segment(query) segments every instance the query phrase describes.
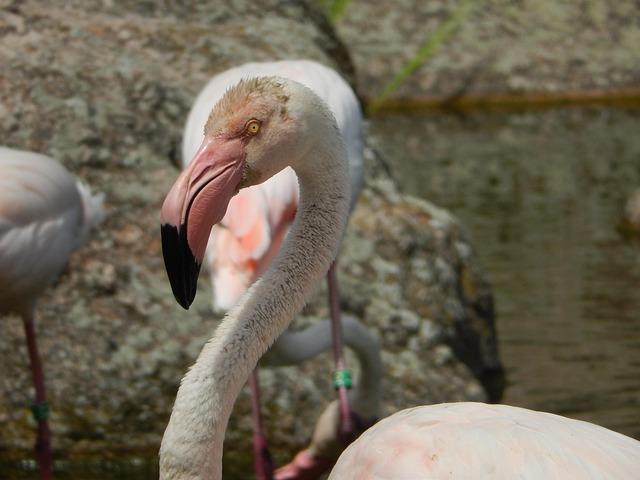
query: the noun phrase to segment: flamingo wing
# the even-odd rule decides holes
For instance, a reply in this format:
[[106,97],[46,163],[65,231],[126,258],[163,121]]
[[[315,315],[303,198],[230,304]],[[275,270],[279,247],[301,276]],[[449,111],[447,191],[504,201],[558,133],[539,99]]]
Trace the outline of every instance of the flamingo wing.
[[214,289],[214,310],[228,310],[268,266],[270,261],[277,252],[295,214],[298,200],[298,187],[296,175],[291,169],[286,169],[262,184],[241,190],[231,201],[221,224],[213,228],[207,250],[207,264],[209,268]]
[[244,189],[233,198],[222,222],[212,229],[206,255],[208,265],[214,289],[214,310],[227,310],[234,304],[250,285],[254,278],[258,262],[269,247],[271,240],[271,228],[264,193],[261,188],[253,187]]

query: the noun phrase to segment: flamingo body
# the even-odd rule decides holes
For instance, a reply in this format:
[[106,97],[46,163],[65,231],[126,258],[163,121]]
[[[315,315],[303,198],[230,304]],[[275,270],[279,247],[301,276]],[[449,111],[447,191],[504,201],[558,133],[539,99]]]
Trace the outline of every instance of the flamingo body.
[[0,316],[13,313],[22,317],[35,390],[35,401],[32,408],[37,425],[37,438],[35,448],[42,480],[51,479],[52,461],[48,420],[48,412],[42,364],[38,351],[34,317],[35,304],[38,296],[60,274],[72,252],[84,242],[91,227],[103,219],[102,195],[92,195],[88,188],[77,180],[56,161],[40,154],[0,147]]
[[83,185],[60,164],[54,160],[40,154],[0,147],[0,286],[0,314],[12,312],[22,315],[33,306],[37,297],[62,271],[71,253],[83,243],[91,227],[99,222],[103,217],[101,196],[92,196],[87,187]]
[[412,408],[404,410],[382,420],[363,434],[342,453],[329,478],[333,480],[344,479],[386,479],[403,480],[489,478],[496,480],[581,479],[623,480],[638,477],[640,473],[640,442],[597,425],[556,415],[503,405],[490,405],[479,403],[450,403]]

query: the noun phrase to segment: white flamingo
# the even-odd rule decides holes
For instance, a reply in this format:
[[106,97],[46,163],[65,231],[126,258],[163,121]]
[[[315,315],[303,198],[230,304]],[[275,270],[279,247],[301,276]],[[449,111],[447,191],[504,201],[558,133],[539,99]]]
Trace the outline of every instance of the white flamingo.
[[0,147],[0,315],[15,314],[22,317],[25,330],[36,397],[32,410],[38,425],[36,451],[42,478],[50,478],[51,463],[50,436],[47,419],[48,411],[46,400],[43,370],[37,347],[34,319],[34,312],[37,299],[44,290],[59,274],[66,264],[70,254],[84,242],[90,229],[103,219],[102,195],[93,196],[87,187],[78,181],[55,160],[40,154]]
[[[344,230],[349,208],[349,187],[345,148],[330,110],[319,97],[301,84],[281,78],[267,77],[240,82],[215,105],[205,129],[205,139],[193,162],[180,176],[166,197],[161,214],[164,258],[169,277],[179,301],[189,304],[195,293],[199,264],[203,259],[211,227],[223,218],[227,205],[237,190],[263,181],[289,165],[296,171],[300,185],[300,206],[293,225],[280,252],[267,271],[228,314],[182,380],[160,450],[160,479],[221,479],[223,439],[234,401],[258,360],[292,321],[332,263]],[[425,407],[401,412],[377,424],[342,455],[330,479],[386,478],[434,478],[434,463],[451,478],[486,477],[496,479],[529,478],[637,478],[640,467],[640,442],[596,426],[556,416],[503,406],[479,406],[473,402]],[[482,411],[495,413],[477,418]]]
[[[213,287],[213,309],[224,313],[235,304],[249,287],[267,268],[280,248],[281,244],[293,221],[298,205],[299,195],[297,177],[291,168],[286,168],[260,184],[243,189],[231,199],[224,218],[212,228],[204,262],[209,270]],[[212,77],[194,101],[185,126],[182,150],[183,168],[187,168],[205,137],[203,129],[211,109],[229,88],[246,78],[275,75],[296,81],[308,87],[325,101],[335,116],[342,137],[346,144],[351,188],[351,209],[355,204],[363,182],[362,139],[362,113],[356,95],[345,80],[334,70],[317,62],[306,60],[287,60],[272,62],[253,62],[234,67]],[[356,351],[358,358],[366,360],[364,364],[367,387],[375,394],[364,397],[354,392],[358,399],[348,402],[344,400],[343,411],[351,410],[351,415],[358,417],[354,429],[359,433],[370,420],[378,417],[379,379],[381,364],[379,349],[376,339],[353,317],[343,328],[345,344]],[[327,446],[347,445],[337,438],[343,422],[326,412],[315,431],[323,433],[321,442],[315,441],[290,464],[275,473],[277,479],[294,479],[296,469],[305,469],[304,479],[317,477],[335,461],[340,450]],[[273,365],[272,359],[280,366],[297,364],[331,348],[331,324],[327,322],[322,326],[292,335],[288,330],[284,332],[262,364]],[[250,378],[254,417],[254,447],[257,460],[256,471],[272,468],[261,464],[266,444],[260,415],[257,370]],[[337,298],[335,276],[329,279],[330,298]],[[328,421],[336,420],[334,429],[328,429]],[[331,431],[335,438],[330,443],[328,436]],[[336,363],[343,363],[340,351]],[[259,477],[269,477],[269,473],[259,473]],[[331,405],[330,411],[336,414],[335,405]],[[336,316],[333,322],[341,323]]]

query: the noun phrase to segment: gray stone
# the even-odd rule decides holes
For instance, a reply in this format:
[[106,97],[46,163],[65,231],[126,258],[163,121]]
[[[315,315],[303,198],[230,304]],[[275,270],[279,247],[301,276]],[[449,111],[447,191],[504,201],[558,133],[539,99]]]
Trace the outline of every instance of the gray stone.
[[[412,98],[419,96],[456,96],[462,94],[496,94],[530,92],[571,92],[596,89],[612,90],[637,87],[640,73],[640,10],[635,2],[614,0],[587,0],[580,2],[559,2],[555,0],[486,0],[475,4],[475,8],[455,33],[393,94],[397,97]],[[338,33],[350,47],[358,75],[358,85],[365,97],[375,97],[415,54],[462,2],[435,0],[419,2],[413,0],[351,2],[336,25]]]

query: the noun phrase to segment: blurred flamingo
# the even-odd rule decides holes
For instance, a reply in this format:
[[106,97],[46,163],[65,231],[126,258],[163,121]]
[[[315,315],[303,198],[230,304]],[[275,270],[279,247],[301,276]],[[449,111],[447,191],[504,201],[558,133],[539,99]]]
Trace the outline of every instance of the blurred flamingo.
[[34,314],[37,298],[58,276],[66,264],[70,254],[86,240],[90,229],[103,219],[102,195],[92,195],[89,189],[72,176],[61,164],[46,156],[36,153],[0,147],[0,315],[16,314],[22,318],[26,336],[36,398],[31,410],[38,425],[36,451],[42,479],[50,479],[52,460],[48,419],[48,407],[46,399],[43,369],[37,347]]
[[[213,309],[222,313],[231,308],[251,285],[267,268],[278,251],[294,219],[298,206],[299,192],[297,178],[291,168],[286,168],[263,183],[242,190],[232,198],[223,221],[212,229],[206,256],[206,264],[209,269],[213,286]],[[363,179],[362,154],[362,115],[358,101],[350,86],[333,69],[312,61],[298,60],[244,64],[225,71],[213,77],[199,94],[190,111],[183,136],[183,168],[187,167],[204,139],[203,127],[206,123],[212,106],[219,101],[227,90],[244,78],[272,75],[277,75],[297,81],[309,87],[327,103],[335,116],[342,136],[346,144],[351,185],[351,209],[355,204]],[[320,336],[289,336],[286,331],[273,348],[278,351],[278,365],[290,365],[300,362],[331,348],[331,343],[324,342],[324,334],[331,332],[323,329]],[[269,478],[271,468],[259,405],[259,385],[256,371],[250,377],[254,423],[254,447],[257,460],[256,467],[259,478]],[[342,420],[335,423],[343,429],[344,444],[355,436],[354,413],[366,419],[377,417],[377,412],[369,408],[363,411],[350,408],[346,385],[338,390],[341,401]],[[328,466],[327,456],[319,455],[320,450],[312,444],[297,460],[304,459],[305,471],[320,471],[320,465]],[[328,276],[331,315],[334,325],[339,325],[337,282],[333,265]],[[361,355],[373,355],[378,348],[374,338],[366,344],[353,337],[351,328],[344,338],[348,347],[368,347],[368,352],[355,352]],[[337,371],[345,370],[340,344],[342,339],[335,338],[338,347],[335,357]],[[287,479],[302,478],[292,476],[299,461],[275,474],[278,479],[287,471]],[[360,324],[357,328],[359,336],[367,330]],[[340,335],[340,327],[334,327],[334,335]],[[324,348],[314,348],[314,341]],[[300,340],[299,344],[292,342],[293,338]],[[303,478],[317,478],[309,474]],[[358,321],[352,318],[350,325]],[[286,342],[287,348],[279,348]],[[365,425],[360,418],[359,426]],[[372,338],[367,331],[367,340]],[[370,379],[374,372],[368,372]],[[304,353],[314,351],[314,355]]]
[[[382,363],[379,344],[375,336],[358,320],[354,316],[346,315],[342,317],[343,342],[356,353],[360,369],[360,375],[354,389],[349,391],[349,405],[353,413],[354,429],[357,435],[377,421],[380,414]],[[323,412],[317,421],[309,445],[295,456],[290,463],[277,469],[274,475],[275,480],[309,480],[316,479],[331,468],[347,444],[338,429],[340,422],[340,409],[338,401],[333,401]],[[272,366],[280,366],[298,364],[328,350],[333,343],[331,325],[327,319],[300,331],[294,332],[285,330],[263,358],[263,363]]]
[[[205,139],[193,162],[179,177],[165,199],[161,214],[164,261],[175,296],[182,305],[191,304],[211,227],[221,221],[231,198],[238,189],[262,182],[286,166],[293,166],[300,183],[300,202],[296,218],[281,250],[267,270],[232,308],[182,380],[160,450],[160,478],[174,480],[204,478],[221,479],[223,440],[232,407],[243,385],[258,361],[298,313],[334,260],[346,223],[349,209],[347,155],[329,108],[317,95],[297,82],[273,76],[239,82],[215,105],[205,130]],[[330,478],[428,478],[557,479],[578,478],[635,479],[640,471],[640,442],[588,423],[512,407],[459,403],[405,410],[375,425],[342,454]]]

